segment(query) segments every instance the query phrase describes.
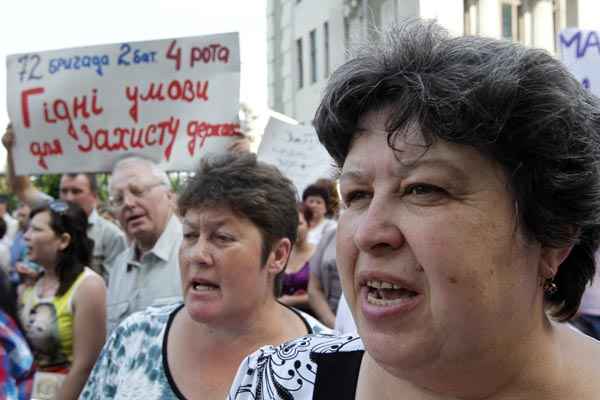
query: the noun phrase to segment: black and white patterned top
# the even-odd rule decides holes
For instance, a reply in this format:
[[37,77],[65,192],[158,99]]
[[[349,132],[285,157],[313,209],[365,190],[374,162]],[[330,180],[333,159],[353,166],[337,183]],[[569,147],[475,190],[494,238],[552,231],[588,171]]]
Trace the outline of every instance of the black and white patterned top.
[[304,336],[285,343],[277,347],[265,346],[246,358],[240,366],[229,393],[228,400],[267,400],[354,399],[360,365],[364,351],[362,340],[356,336],[321,335]]

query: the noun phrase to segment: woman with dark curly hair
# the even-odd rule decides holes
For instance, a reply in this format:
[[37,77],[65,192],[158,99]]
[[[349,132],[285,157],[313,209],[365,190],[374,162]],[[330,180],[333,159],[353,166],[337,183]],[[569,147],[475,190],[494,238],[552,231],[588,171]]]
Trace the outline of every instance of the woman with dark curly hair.
[[330,189],[322,185],[312,184],[305,188],[302,194],[302,200],[305,205],[311,209],[312,217],[308,222],[309,226],[308,236],[307,238],[308,242],[316,246],[320,241],[324,233],[335,228],[337,224],[334,220],[327,218],[327,214],[331,213],[330,198]]
[[332,74],[314,122],[320,139],[340,168],[340,191],[344,206],[337,229],[337,261],[344,293],[361,337],[311,336],[256,352],[242,364],[229,399],[390,399],[417,400],[597,399],[600,392],[598,369],[600,344],[563,323],[576,313],[584,289],[595,273],[594,254],[600,240],[600,103],[578,83],[556,59],[544,51],[501,40],[478,37],[453,37],[433,22],[412,21],[390,31],[385,40],[368,46]]
[[91,261],[93,242],[87,235],[87,215],[77,204],[60,201],[53,201],[32,211],[30,225],[24,236],[29,259],[41,265],[42,271],[33,286],[24,288],[19,295],[20,317],[35,356],[36,371],[33,398],[38,396],[37,389],[42,390],[47,397],[49,391],[56,391],[55,396],[60,399],[76,399],[83,387],[104,342],[106,331],[106,289],[103,278],[87,267]]

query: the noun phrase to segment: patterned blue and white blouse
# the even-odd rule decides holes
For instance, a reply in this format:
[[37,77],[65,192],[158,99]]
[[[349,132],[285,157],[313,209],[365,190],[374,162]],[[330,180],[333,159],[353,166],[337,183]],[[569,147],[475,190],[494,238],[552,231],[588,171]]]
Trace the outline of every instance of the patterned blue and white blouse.
[[[183,395],[177,388],[171,376],[167,360],[167,349],[166,342],[169,330],[175,315],[184,306],[180,302],[172,305],[157,307],[149,307],[143,311],[135,313],[123,321],[111,335],[101,352],[99,357],[81,394],[80,399],[142,399],[146,400],[161,399],[185,399]],[[331,331],[314,318],[296,310],[292,310],[298,314],[305,324],[309,332]]]
[[24,400],[30,398],[32,387],[34,364],[33,356],[23,335],[12,318],[0,309],[0,399],[5,400]]
[[360,366],[364,352],[362,340],[356,336],[337,336],[321,334],[322,335],[310,335],[292,340],[275,347],[265,346],[246,358],[240,366],[229,393],[228,400],[317,400],[334,399],[339,400],[354,399]]

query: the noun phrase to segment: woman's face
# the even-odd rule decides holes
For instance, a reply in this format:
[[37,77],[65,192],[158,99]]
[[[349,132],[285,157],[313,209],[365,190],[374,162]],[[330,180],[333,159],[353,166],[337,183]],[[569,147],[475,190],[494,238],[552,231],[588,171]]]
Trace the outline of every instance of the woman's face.
[[28,251],[28,256],[30,260],[45,266],[52,265],[56,262],[58,252],[65,247],[64,240],[54,232],[50,226],[50,222],[51,218],[49,212],[43,211],[37,213],[31,220],[28,228],[24,236]]
[[542,291],[537,282],[542,251],[538,244],[527,244],[518,228],[514,203],[504,174],[499,166],[472,148],[437,140],[426,152],[421,134],[415,129],[399,137],[394,146],[401,150],[395,154],[388,146],[385,131],[385,112],[365,114],[358,125],[365,131],[356,136],[342,170],[340,188],[345,207],[340,217],[337,234],[337,254],[343,289],[369,353],[380,364],[395,374],[467,361],[492,349],[507,349],[531,323],[532,317],[542,313]]
[[307,234],[308,232],[308,225],[306,220],[302,212],[298,212],[299,222],[297,232],[297,241],[298,243],[302,243],[306,241]]
[[324,199],[320,196],[307,196],[305,202],[306,206],[310,208],[313,214],[313,220],[319,221],[325,216],[326,212],[326,204]]
[[218,321],[229,321],[235,323],[241,319],[248,318],[268,296],[273,296],[273,276],[269,276],[269,269],[261,266],[262,237],[259,230],[250,220],[233,213],[227,208],[207,208],[188,210],[183,219],[183,240],[179,252],[180,266],[185,305],[188,312],[194,321],[206,323]]

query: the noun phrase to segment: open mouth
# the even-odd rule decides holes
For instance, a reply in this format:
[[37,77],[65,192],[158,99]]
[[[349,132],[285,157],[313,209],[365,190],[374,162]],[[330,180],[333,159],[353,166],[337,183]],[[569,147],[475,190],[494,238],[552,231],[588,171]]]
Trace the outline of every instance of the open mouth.
[[205,282],[193,282],[191,286],[193,291],[198,292],[200,292],[215,291],[219,289],[219,286]]
[[127,219],[127,223],[134,223],[139,221],[145,216],[141,215],[137,215],[130,217]]
[[409,289],[393,283],[379,280],[367,280],[366,285],[368,290],[367,297],[367,302],[370,304],[380,306],[393,306],[402,304],[408,300],[410,300],[418,295],[418,293]]

